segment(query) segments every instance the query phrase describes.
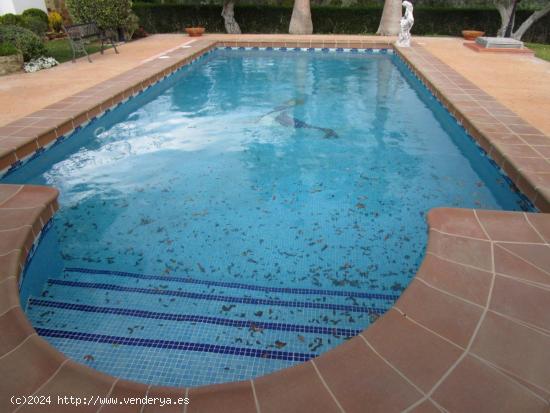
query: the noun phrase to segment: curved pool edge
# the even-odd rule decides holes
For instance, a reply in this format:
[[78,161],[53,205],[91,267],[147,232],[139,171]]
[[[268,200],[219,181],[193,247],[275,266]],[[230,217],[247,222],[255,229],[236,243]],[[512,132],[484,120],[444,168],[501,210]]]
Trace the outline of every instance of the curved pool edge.
[[[57,189],[38,186],[0,185],[0,229],[10,233],[10,243],[2,243],[0,282],[0,328],[4,333],[0,339],[0,405],[13,412],[18,408],[10,403],[10,396],[37,395],[88,397],[190,397],[190,405],[170,406],[80,406],[78,412],[151,412],[155,411],[202,412],[362,412],[368,405],[373,412],[404,411],[439,411],[438,405],[450,411],[522,411],[547,412],[550,395],[550,375],[544,367],[550,358],[550,262],[547,258],[550,236],[550,214],[543,214],[444,208],[432,209],[428,215],[429,239],[425,257],[415,277],[393,308],[360,335],[308,362],[248,381],[206,386],[188,389],[152,386],[115,378],[68,359],[36,334],[19,305],[18,279],[34,242],[57,208]],[[17,412],[44,411],[44,406],[23,406]]]

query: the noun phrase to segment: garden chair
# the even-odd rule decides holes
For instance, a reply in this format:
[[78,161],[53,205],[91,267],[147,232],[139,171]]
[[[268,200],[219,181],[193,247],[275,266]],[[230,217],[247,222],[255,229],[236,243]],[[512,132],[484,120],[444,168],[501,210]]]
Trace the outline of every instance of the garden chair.
[[68,26],[63,26],[63,30],[67,33],[68,38],[70,42],[73,54],[72,62],[75,63],[76,54],[80,52],[85,54],[89,62],[93,63],[85,48],[85,42],[92,38],[98,38],[101,42],[101,54],[103,54],[105,44],[110,43],[117,54],[119,53],[113,40],[113,37],[108,35],[106,31],[99,28],[96,23],[87,23]]

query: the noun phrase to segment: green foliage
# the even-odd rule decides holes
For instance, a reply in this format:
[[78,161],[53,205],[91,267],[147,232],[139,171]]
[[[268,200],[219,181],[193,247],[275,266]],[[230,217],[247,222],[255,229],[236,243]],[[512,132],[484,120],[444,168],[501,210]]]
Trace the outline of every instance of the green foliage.
[[48,14],[48,20],[50,29],[55,32],[60,32],[62,28],[63,20],[62,16],[57,12],[53,11]]
[[131,12],[125,21],[123,26],[126,33],[126,40],[131,40],[134,34],[139,27],[139,17],[133,12]]
[[22,23],[23,19],[21,15],[17,15],[10,13],[8,13],[1,16],[0,17],[0,24],[5,25],[22,25]]
[[34,33],[41,38],[44,36],[48,29],[48,23],[41,18],[33,15],[29,15],[27,16],[23,16],[22,26],[30,30]]
[[550,62],[550,45],[546,44],[527,43],[526,46],[534,51],[536,56],[539,58]]
[[35,34],[31,31],[23,27],[11,25],[0,25],[0,42],[7,43],[19,49],[22,53],[25,61],[45,55],[46,51],[43,41]]
[[96,22],[98,26],[104,29],[117,29],[123,27],[132,10],[132,0],[66,0],[66,5],[72,18],[77,22],[82,23]]
[[20,53],[18,49],[14,46],[12,44],[6,43],[0,43],[0,56],[8,56],[15,55]]
[[36,8],[31,8],[26,10],[21,14],[23,18],[25,18],[32,17],[41,19],[45,24],[48,24],[48,17],[47,13],[40,9]]
[[[182,32],[185,27],[201,25],[209,32],[224,32],[221,3],[217,5],[197,5],[136,3],[133,7],[135,13],[139,16],[141,25],[148,33]],[[477,29],[486,31],[488,35],[495,35],[501,22],[496,8],[444,8],[416,7],[415,12],[415,24],[412,30],[413,35],[445,35],[460,36],[463,29]],[[312,18],[315,33],[363,34],[376,32],[382,12],[382,6],[370,6],[368,7],[312,7]],[[281,6],[236,5],[235,16],[244,33],[287,33],[292,11],[291,7]],[[524,40],[550,44],[550,14],[534,24],[526,34]],[[531,10],[519,10],[516,16],[517,27],[531,14]]]

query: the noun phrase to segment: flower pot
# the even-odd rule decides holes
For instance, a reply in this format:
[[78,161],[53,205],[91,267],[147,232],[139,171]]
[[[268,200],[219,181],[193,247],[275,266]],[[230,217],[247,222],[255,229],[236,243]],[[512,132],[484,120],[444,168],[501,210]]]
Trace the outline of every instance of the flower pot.
[[201,37],[205,30],[203,27],[190,27],[185,29],[189,36],[194,37]]
[[482,31],[470,30],[464,30],[463,29],[462,34],[465,40],[469,40],[473,41],[477,38],[484,35],[486,33]]
[[15,54],[17,55],[0,56],[0,75],[5,75],[13,73],[18,72],[22,69],[23,63],[23,58],[22,54]]

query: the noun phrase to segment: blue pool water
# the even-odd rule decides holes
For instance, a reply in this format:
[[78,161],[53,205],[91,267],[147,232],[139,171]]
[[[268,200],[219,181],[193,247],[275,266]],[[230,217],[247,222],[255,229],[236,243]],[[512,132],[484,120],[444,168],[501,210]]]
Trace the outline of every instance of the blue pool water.
[[516,210],[531,208],[440,105],[395,56],[384,54],[217,50],[82,129],[1,181],[50,185],[60,189],[60,209],[28,269],[20,292],[28,315],[41,336],[75,360],[116,376],[156,384],[191,386],[252,378],[303,361],[330,349],[364,329],[390,307],[413,277],[422,259],[427,237],[426,212],[438,206]]

